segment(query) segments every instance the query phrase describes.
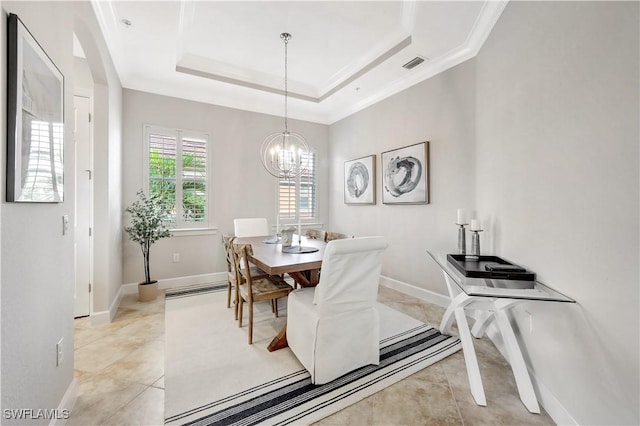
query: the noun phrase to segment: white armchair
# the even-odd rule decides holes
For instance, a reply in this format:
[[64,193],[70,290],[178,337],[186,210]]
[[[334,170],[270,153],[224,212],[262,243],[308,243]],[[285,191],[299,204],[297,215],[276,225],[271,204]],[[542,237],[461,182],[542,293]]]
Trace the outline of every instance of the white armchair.
[[357,368],[371,364],[379,365],[379,321],[376,303],[381,267],[382,255],[388,245],[384,237],[362,237],[358,238],[331,241],[327,245],[323,259],[321,276],[318,286],[298,289],[290,293],[288,299],[287,339],[289,346],[298,359],[311,374],[312,383],[317,384],[327,383]]

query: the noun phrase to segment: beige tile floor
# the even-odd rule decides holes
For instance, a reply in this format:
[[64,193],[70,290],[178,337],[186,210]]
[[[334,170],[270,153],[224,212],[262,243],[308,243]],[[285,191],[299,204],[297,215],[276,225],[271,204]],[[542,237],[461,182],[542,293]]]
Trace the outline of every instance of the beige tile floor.
[[[78,399],[69,419],[68,425],[163,425],[164,415],[164,296],[153,302],[141,303],[133,295],[124,297],[113,323],[92,328],[87,318],[75,320],[75,372],[78,383]],[[463,357],[461,351],[317,423],[323,425],[554,425],[552,419],[544,412],[539,415],[529,413],[519,399],[510,367],[487,338],[474,341],[479,362],[487,400],[487,407],[480,407],[475,404],[470,394]],[[379,300],[384,303],[417,319],[437,326],[444,312],[441,308],[381,286]],[[229,321],[233,321],[233,315],[230,309]]]

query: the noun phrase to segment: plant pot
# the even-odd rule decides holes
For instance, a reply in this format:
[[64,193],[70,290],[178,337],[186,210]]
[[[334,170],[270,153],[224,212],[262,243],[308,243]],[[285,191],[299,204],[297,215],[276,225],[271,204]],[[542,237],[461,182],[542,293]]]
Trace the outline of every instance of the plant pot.
[[138,283],[138,293],[139,295],[138,300],[141,302],[149,302],[155,300],[157,296],[158,290],[158,281],[153,281],[150,283]]

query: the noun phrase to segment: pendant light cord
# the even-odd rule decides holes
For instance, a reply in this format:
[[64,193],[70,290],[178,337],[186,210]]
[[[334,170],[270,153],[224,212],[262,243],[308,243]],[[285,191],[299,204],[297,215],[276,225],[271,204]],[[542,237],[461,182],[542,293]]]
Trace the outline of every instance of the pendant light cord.
[[287,118],[288,112],[288,70],[287,72],[288,66],[288,42],[291,38],[291,34],[287,33],[282,33],[281,36],[284,42],[285,46],[285,105],[285,112],[284,119],[285,129],[285,133],[288,133],[288,122]]

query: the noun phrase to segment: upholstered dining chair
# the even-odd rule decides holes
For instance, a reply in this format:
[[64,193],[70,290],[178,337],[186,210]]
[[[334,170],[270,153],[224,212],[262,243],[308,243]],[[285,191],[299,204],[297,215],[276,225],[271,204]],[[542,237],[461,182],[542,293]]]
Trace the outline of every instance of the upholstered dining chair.
[[266,218],[235,218],[234,221],[234,232],[236,237],[244,237],[265,236],[269,235],[269,228],[268,223]]
[[328,243],[324,253],[319,284],[315,288],[308,287],[295,290],[289,294],[288,300],[287,339],[289,347],[306,369],[310,372],[312,383],[317,384],[326,383],[362,366],[379,363],[379,321],[376,303],[383,254],[388,244],[384,237],[363,237],[350,239],[335,240]]
[[353,238],[353,236],[348,235],[336,232],[327,231],[325,234],[325,238],[324,238],[326,242],[342,239]]
[[325,231],[317,229],[307,229],[305,233],[305,236],[312,239],[324,240],[325,238]]
[[[227,308],[231,308],[231,301],[232,291],[234,294],[234,311],[235,319],[238,320],[238,294],[236,284],[240,278],[242,283],[245,274],[240,274],[240,277],[238,277],[233,256],[233,242],[236,237],[228,234],[223,234],[223,243],[227,267]],[[250,264],[251,275],[255,278],[263,278],[269,275],[256,266]]]
[[268,276],[260,278],[253,277],[248,259],[253,253],[251,244],[233,244],[234,264],[236,269],[239,283],[237,286],[238,302],[238,321],[239,327],[242,327],[243,313],[243,304],[247,302],[249,316],[248,343],[252,345],[253,331],[253,305],[255,302],[270,301],[272,310],[277,318],[278,312],[277,299],[288,295],[292,288],[281,276]]

